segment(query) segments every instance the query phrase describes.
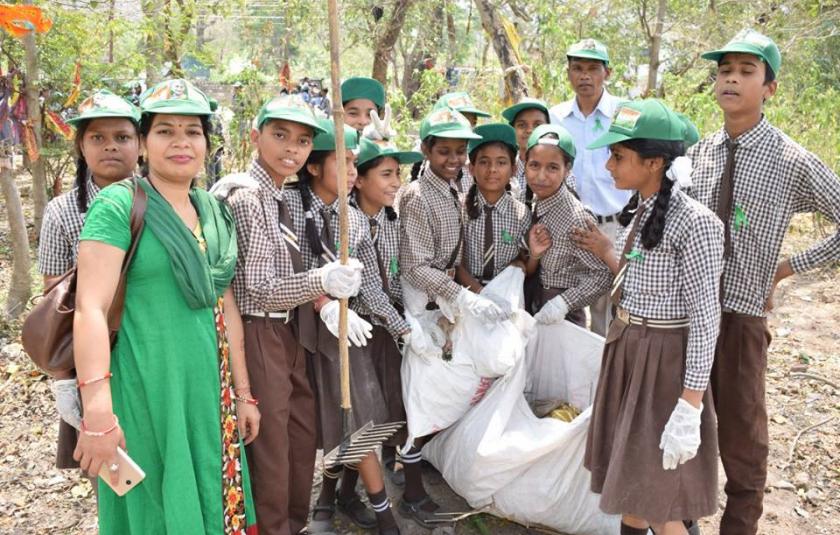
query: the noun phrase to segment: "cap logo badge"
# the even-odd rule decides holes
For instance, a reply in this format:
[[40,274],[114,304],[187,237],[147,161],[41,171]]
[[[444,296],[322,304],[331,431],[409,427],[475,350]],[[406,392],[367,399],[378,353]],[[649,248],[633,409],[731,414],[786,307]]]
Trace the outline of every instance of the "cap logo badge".
[[463,124],[466,120],[453,113],[450,109],[443,109],[433,112],[429,117],[429,126],[436,126],[448,123],[456,123]]
[[185,83],[181,80],[175,80],[170,83],[170,92],[171,98],[178,99],[182,99],[186,98],[187,89]]
[[451,99],[447,102],[447,105],[454,108],[467,107],[473,107],[472,101],[467,97],[463,96],[459,96]]
[[613,122],[615,126],[628,130],[633,130],[636,126],[636,124],[641,116],[641,112],[625,107],[619,110]]

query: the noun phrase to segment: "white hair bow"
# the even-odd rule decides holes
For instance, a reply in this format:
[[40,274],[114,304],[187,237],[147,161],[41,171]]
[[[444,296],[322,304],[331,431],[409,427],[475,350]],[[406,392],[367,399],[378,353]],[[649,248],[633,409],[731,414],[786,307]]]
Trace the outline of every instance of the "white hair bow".
[[692,160],[685,156],[681,156],[674,159],[666,173],[666,177],[673,182],[675,182],[682,188],[686,188],[692,186],[692,181],[691,177],[693,170]]

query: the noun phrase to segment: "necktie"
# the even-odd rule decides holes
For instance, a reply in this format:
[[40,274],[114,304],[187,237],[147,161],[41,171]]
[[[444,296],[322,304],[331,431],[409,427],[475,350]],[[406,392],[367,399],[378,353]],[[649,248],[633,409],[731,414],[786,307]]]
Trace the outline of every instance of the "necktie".
[[731,255],[732,244],[731,243],[731,230],[730,219],[733,207],[734,185],[735,154],[738,144],[731,139],[727,139],[725,143],[727,150],[727,156],[723,174],[721,179],[720,190],[716,209],[716,213],[724,224],[725,231],[724,252],[724,257],[728,259]]
[[385,270],[378,245],[379,237],[379,226],[378,221],[374,218],[369,218],[370,231],[371,235],[371,239],[373,243],[377,261],[380,276],[385,293],[390,296],[389,291],[388,275]]
[[645,210],[641,204],[637,209],[637,213],[634,219],[633,224],[626,240],[619,263],[619,270],[614,280],[611,292],[611,302],[617,307],[619,306],[623,292],[623,285],[628,264],[628,255],[633,248],[639,225]]
[[328,206],[321,209],[320,214],[322,221],[322,226],[320,234],[320,240],[323,251],[322,256],[323,264],[331,262],[336,260],[336,247],[330,224],[331,222],[331,210]]
[[[313,353],[317,346],[317,335],[314,309],[311,301],[298,306],[296,310],[296,320],[294,324],[298,340],[304,348]],[[288,251],[294,272],[299,273],[304,271],[302,258],[297,237],[292,229],[293,227],[289,211],[284,202],[278,200],[279,220],[280,230]]]
[[493,222],[492,217],[494,206],[486,205],[484,207],[485,218],[484,231],[484,248],[483,263],[482,280],[487,281],[492,279],[494,275],[494,264],[495,248],[493,230]]

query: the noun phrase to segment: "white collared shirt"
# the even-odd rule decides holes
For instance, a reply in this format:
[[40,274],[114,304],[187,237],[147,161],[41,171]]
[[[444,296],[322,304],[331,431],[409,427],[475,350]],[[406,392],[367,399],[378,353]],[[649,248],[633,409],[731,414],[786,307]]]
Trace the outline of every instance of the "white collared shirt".
[[606,170],[606,163],[609,158],[609,149],[605,147],[592,150],[585,148],[609,129],[615,110],[623,100],[612,95],[605,88],[596,108],[590,115],[585,117],[581,111],[575,98],[550,108],[549,113],[551,123],[560,125],[567,129],[574,140],[577,154],[573,168],[573,173],[577,180],[577,190],[583,204],[595,214],[601,216],[613,215],[621,211],[628,201],[633,192],[616,189],[610,173]]

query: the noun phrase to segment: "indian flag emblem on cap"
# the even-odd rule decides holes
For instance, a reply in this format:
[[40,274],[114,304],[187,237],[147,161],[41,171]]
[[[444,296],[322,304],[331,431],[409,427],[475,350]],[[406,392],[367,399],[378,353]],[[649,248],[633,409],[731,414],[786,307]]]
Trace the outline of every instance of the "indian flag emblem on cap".
[[577,43],[573,44],[569,51],[572,52],[576,52],[582,50],[594,50],[598,49],[598,45],[594,39],[585,39]]
[[762,48],[770,44],[771,40],[767,37],[755,31],[748,29],[744,29],[732,41],[740,40]]
[[428,120],[430,126],[435,126],[448,123],[452,123],[461,122],[458,117],[454,114],[448,109],[443,109],[433,112],[429,117],[429,122]]
[[451,99],[447,102],[447,105],[455,109],[465,107],[473,107],[473,104],[471,100],[468,96],[459,96]]
[[627,107],[624,107],[619,109],[613,121],[613,125],[628,130],[633,130],[635,127],[637,122],[641,115],[641,112]]

